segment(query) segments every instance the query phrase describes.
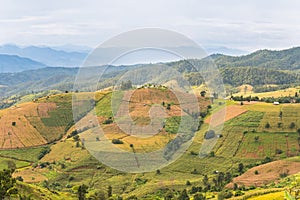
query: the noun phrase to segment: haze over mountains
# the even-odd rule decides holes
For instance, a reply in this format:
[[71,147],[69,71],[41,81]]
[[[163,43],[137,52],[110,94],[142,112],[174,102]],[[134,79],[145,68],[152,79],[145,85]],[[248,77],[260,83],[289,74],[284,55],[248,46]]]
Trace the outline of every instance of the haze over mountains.
[[[29,70],[41,68],[48,66],[57,67],[79,67],[83,62],[89,52],[93,50],[92,48],[85,46],[78,46],[69,44],[60,46],[55,46],[51,47],[45,46],[32,46],[22,47],[12,44],[7,44],[0,46],[0,54],[2,54],[0,61],[0,73],[13,72],[20,72],[25,70]],[[225,47],[211,46],[206,46],[205,49],[209,55],[218,53],[228,55],[240,55],[248,53],[238,49],[229,48]],[[149,52],[145,52],[135,56],[141,57],[139,60],[147,59],[149,56]],[[135,60],[128,59],[126,64],[136,64]],[[104,52],[109,53],[116,50],[109,48],[104,50]],[[165,57],[164,61],[172,60],[172,56],[169,55],[170,59],[166,59],[166,55],[162,55],[159,57]],[[192,47],[190,50],[186,49],[189,51],[193,51]],[[12,55],[10,56],[5,56],[3,55]],[[158,57],[156,53],[155,57]],[[17,56],[19,57],[12,57]]]
[[[10,95],[28,91],[39,91],[51,89],[72,90],[75,78],[78,71],[78,67],[88,53],[82,52],[68,52],[47,47],[36,47],[20,48],[16,46],[8,45],[0,47],[0,52],[23,55],[31,58],[22,57],[15,55],[0,55],[0,91],[1,95]],[[244,84],[250,84],[254,86],[269,84],[287,84],[300,83],[300,77],[297,72],[300,68],[300,47],[297,47],[279,51],[261,50],[243,56],[231,56],[219,54],[214,54],[201,60],[192,61],[201,67],[207,65],[208,60],[212,58],[219,69],[224,83],[235,87]],[[166,64],[183,71],[188,78],[191,84],[201,84],[201,75],[193,73],[192,69],[188,61],[173,61]],[[108,73],[104,82],[99,83],[99,88],[107,87],[116,82],[121,75],[129,69],[142,67],[146,65],[131,65],[131,67],[127,66],[121,66]],[[149,67],[156,64],[148,64]],[[95,72],[94,76],[98,76]],[[97,77],[90,77],[93,79]],[[39,53],[35,52],[42,51]]]
[[[30,46],[22,48],[15,45],[2,45],[4,46],[0,46],[0,54],[15,55],[22,57],[30,58],[31,59],[49,66],[77,67],[81,65],[82,62],[87,55],[88,54],[86,50],[80,51],[68,51],[58,50],[59,48],[63,49],[67,49],[71,50],[71,48],[66,46],[62,47],[56,47],[56,49],[48,47],[44,47]],[[28,67],[27,69],[34,69],[29,67]],[[14,71],[21,71],[19,70],[11,70]],[[1,64],[2,60],[0,60]]]

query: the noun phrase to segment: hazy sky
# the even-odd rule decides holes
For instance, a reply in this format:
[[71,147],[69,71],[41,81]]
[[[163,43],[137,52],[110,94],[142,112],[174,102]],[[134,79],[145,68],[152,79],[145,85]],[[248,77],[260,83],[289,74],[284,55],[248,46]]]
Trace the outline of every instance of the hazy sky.
[[96,1],[78,0],[42,1],[32,0],[1,0],[0,15],[0,44],[13,43],[21,45],[61,45],[65,44],[84,45],[94,47],[117,34],[134,29],[146,27],[155,27],[169,29],[182,33],[194,40],[200,45],[209,46],[216,45],[242,49],[250,51],[260,48],[286,48],[294,46],[300,46],[300,0],[202,0],[120,0],[100,0]]

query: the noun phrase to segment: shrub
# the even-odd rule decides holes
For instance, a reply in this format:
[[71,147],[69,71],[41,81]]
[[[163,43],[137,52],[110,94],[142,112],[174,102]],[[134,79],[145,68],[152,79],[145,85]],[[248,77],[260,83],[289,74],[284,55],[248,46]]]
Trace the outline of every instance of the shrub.
[[265,125],[265,129],[266,127],[267,129],[270,128],[270,125],[268,121]]
[[291,122],[291,124],[289,126],[290,129],[296,128],[294,127],[296,126],[294,122]]
[[245,193],[240,190],[239,190],[235,192],[234,196],[240,196],[245,195],[243,194]]
[[123,144],[124,142],[122,140],[118,139],[113,139],[112,142],[114,144]]
[[275,153],[276,151],[276,154],[282,154],[284,152],[280,149],[276,149]]
[[206,132],[204,138],[206,139],[210,139],[215,137],[215,131],[214,130],[210,130]]
[[113,123],[113,121],[111,117],[108,119],[104,120],[103,124],[109,124]]

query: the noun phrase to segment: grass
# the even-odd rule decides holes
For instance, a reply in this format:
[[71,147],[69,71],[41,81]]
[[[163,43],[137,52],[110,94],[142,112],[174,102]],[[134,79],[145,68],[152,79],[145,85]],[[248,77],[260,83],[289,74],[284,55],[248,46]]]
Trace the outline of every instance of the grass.
[[236,126],[243,127],[254,128],[259,126],[260,124],[261,119],[263,118],[264,114],[263,112],[251,111],[249,111],[245,113],[241,115],[240,115],[233,119],[228,121],[225,125],[229,127]]
[[96,108],[95,106],[96,111],[96,115],[99,116],[108,117],[106,118],[111,117],[113,116],[113,115],[111,107],[112,107],[111,105],[111,101],[112,93],[109,93],[106,95],[96,103]]
[[179,116],[172,116],[174,117],[170,117],[166,119],[166,123],[165,128],[166,132],[173,134],[177,134],[180,124],[181,120],[181,117]]
[[[286,134],[284,133],[247,133],[244,138],[244,140],[237,155],[237,156],[242,157],[248,156],[253,157],[263,158],[267,156],[271,157],[275,157],[284,158],[288,156],[294,156],[298,155],[298,145],[297,141],[298,135],[297,133],[288,133],[288,139],[287,137],[288,144],[288,148],[287,150],[286,138]],[[282,154],[277,154],[276,156],[276,149],[278,149],[282,150]],[[255,138],[257,136],[259,136],[259,139],[256,143]],[[292,150],[295,149],[297,150]]]
[[0,170],[7,169],[8,169],[8,164],[9,162],[13,162],[16,166],[16,168],[21,168],[29,166],[30,164],[29,162],[17,160],[9,158],[4,158],[0,156]]
[[32,162],[37,162],[38,160],[38,156],[39,156],[41,152],[45,147],[36,147],[32,148],[20,149],[4,150],[0,150],[0,156],[10,157],[10,158],[18,160],[26,160]]

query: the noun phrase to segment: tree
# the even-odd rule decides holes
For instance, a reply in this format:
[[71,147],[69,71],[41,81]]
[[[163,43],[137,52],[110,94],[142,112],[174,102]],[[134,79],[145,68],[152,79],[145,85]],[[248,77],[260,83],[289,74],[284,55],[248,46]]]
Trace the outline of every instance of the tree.
[[108,186],[108,189],[107,194],[108,192],[108,197],[111,197],[112,195],[112,186]]
[[283,113],[284,112],[280,111],[279,116],[282,120]]
[[258,142],[259,140],[259,136],[255,136],[254,138],[255,142]]
[[12,195],[13,194],[17,194],[18,192],[15,186],[16,182],[16,179],[12,177],[12,175],[13,171],[9,169],[5,169],[1,171],[0,172],[0,199],[5,199],[5,197],[8,197]]
[[83,185],[80,185],[78,189],[77,194],[79,200],[84,200],[87,198],[85,196],[87,192],[88,186],[85,185],[85,184],[81,184]]
[[296,126],[294,122],[291,122],[291,124],[289,126],[290,129],[296,128],[294,127]]
[[127,90],[132,88],[132,83],[129,79],[128,81],[124,81],[126,82],[122,81],[121,86],[121,90]]
[[187,193],[186,189],[184,189],[181,193],[178,198],[178,200],[189,200],[190,199]]
[[206,175],[205,174],[202,181],[204,186],[207,186],[208,184],[208,176]]
[[192,185],[191,184],[191,183],[188,179],[186,182],[187,187],[188,186]]
[[233,188],[234,192],[235,191],[239,188],[238,187],[237,183],[234,183]]
[[170,110],[171,108],[171,104],[169,102],[167,105],[167,110]]
[[238,171],[239,173],[243,173],[244,169],[244,167],[243,163],[239,163],[238,166]]
[[200,93],[201,97],[205,97],[206,93],[206,91],[201,91]]

